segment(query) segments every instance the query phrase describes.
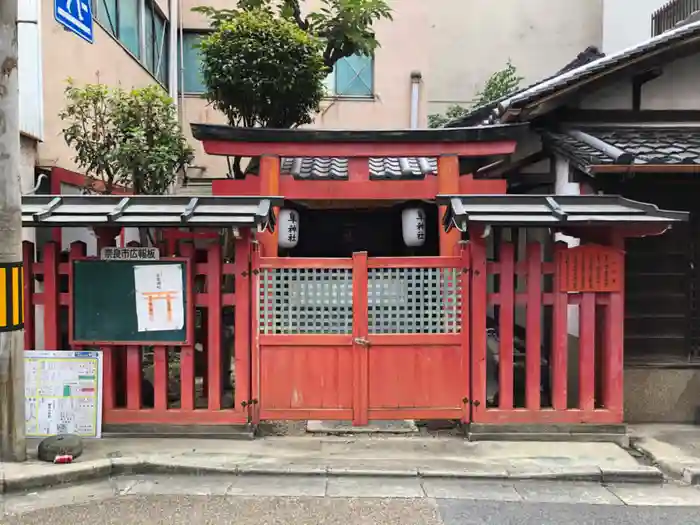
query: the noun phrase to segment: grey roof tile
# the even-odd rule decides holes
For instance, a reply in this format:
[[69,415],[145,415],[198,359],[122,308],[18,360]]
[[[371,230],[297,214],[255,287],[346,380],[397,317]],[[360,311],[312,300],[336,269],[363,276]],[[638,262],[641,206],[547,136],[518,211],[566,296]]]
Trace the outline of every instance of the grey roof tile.
[[[437,159],[433,158],[417,157],[402,158],[392,157],[384,158],[369,158],[369,165],[370,179],[384,180],[389,179],[401,180],[423,178],[427,175],[437,173]],[[316,158],[305,157],[301,158],[283,158],[281,162],[281,173],[289,174],[298,179],[322,180],[327,179],[343,180],[348,178],[348,158],[336,158],[322,157]]]
[[[622,127],[589,127],[579,129],[601,140],[606,143],[635,157],[634,164],[700,165],[700,127],[673,127],[626,126]],[[584,170],[593,165],[611,165],[615,160],[603,152],[578,140],[565,132],[541,131],[545,145],[551,149],[560,153],[574,161],[577,166]]]

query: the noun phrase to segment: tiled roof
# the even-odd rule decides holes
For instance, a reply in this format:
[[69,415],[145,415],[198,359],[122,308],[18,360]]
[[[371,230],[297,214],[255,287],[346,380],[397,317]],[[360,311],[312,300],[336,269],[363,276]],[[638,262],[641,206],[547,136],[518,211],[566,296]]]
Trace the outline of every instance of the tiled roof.
[[[370,179],[395,179],[399,180],[423,178],[427,175],[437,173],[437,159],[433,158],[419,157],[402,158],[388,157],[386,158],[369,158],[369,165]],[[289,174],[298,179],[319,179],[323,180],[332,179],[343,180],[348,178],[348,159],[323,157],[315,158],[306,157],[302,158],[284,158],[281,162],[281,173]]]
[[[587,171],[590,166],[631,163],[635,165],[700,165],[700,127],[654,127],[648,126],[618,126],[581,128],[575,131],[542,131],[543,141],[548,148],[558,152],[573,161],[578,168]],[[576,131],[583,132],[611,147],[610,149],[597,147],[595,140],[584,142],[576,135]],[[627,161],[619,162],[610,154],[610,150],[626,153]]]
[[677,53],[679,47],[689,45],[697,46],[700,35],[700,22],[695,22],[671,30],[618,52],[599,58],[581,66],[562,73],[550,79],[512,95],[507,99],[498,104],[498,114],[503,117],[509,109],[517,109],[536,102],[543,97],[547,97],[563,89],[575,86],[582,86],[590,81],[597,80],[604,76],[632,65],[638,65],[646,59],[655,59],[668,52]]

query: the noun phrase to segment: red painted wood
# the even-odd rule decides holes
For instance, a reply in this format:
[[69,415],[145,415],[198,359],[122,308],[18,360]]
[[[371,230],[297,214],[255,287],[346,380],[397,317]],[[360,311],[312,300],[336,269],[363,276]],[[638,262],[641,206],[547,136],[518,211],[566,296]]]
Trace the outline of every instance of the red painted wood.
[[475,422],[486,411],[486,395],[487,361],[486,320],[487,298],[486,250],[485,241],[480,236],[479,232],[470,229],[472,265],[471,270],[472,279],[471,284],[471,331],[471,357],[472,383],[471,400],[473,404],[472,416]]
[[353,339],[353,368],[354,372],[353,403],[354,414],[353,419],[353,425],[367,425],[368,421],[369,395],[369,353],[368,346],[356,343],[359,339],[368,338],[367,330],[368,322],[368,294],[367,290],[368,272],[368,257],[367,252],[353,253]]
[[623,288],[622,275],[624,271],[624,256],[623,251],[611,247],[592,244],[588,244],[565,250],[560,250],[557,255],[557,264],[560,275],[558,291],[575,292],[621,292]]
[[247,423],[247,415],[231,410],[212,411],[203,409],[195,410],[172,409],[163,411],[151,409],[134,410],[122,409],[116,409],[104,414],[103,423],[108,425],[129,424],[142,424],[151,425],[155,424],[176,425],[234,425]]
[[471,278],[470,274],[471,268],[471,244],[466,244],[462,246],[461,258],[462,270],[461,284],[462,288],[462,314],[461,318],[462,322],[460,336],[462,337],[461,346],[461,357],[463,400],[463,407],[461,419],[462,423],[467,423],[471,421],[471,407],[469,400],[471,393],[470,389],[471,379],[470,375],[471,371],[470,355],[471,345]]
[[360,157],[348,158],[348,183],[363,183],[369,181],[369,159]]
[[[208,406],[210,410],[219,410],[221,406],[222,386],[221,360],[222,344],[221,337],[222,329],[221,325],[222,301],[222,246],[216,242],[208,248],[207,255],[208,270],[206,274],[208,299],[207,332],[207,388]],[[234,349],[223,349],[227,352],[232,352]]]
[[261,408],[259,411],[259,418],[262,420],[351,420],[353,416],[353,409],[347,409],[271,409]]
[[103,364],[103,417],[106,417],[109,412],[115,408],[116,404],[115,361],[113,357],[114,348],[106,346],[101,346],[100,351],[102,352]]
[[163,411],[167,409],[168,399],[168,355],[166,346],[154,346],[154,372],[153,377],[154,399],[154,409]]
[[30,350],[35,349],[35,337],[36,333],[35,322],[35,312],[34,273],[35,257],[34,244],[28,241],[23,241],[23,285],[24,331],[24,345],[25,349]]
[[[623,371],[624,359],[624,266],[621,275],[623,292],[609,294],[609,304],[605,309],[604,332],[602,398],[602,403],[605,408],[621,414],[623,409],[624,386],[623,381],[624,375]],[[613,241],[614,246],[619,249],[624,248],[624,240],[617,236]]]
[[59,246],[54,242],[48,242],[44,247],[43,261],[44,289],[43,293],[44,315],[44,347],[49,350],[60,350],[59,298],[58,262]]
[[369,409],[369,419],[374,420],[401,420],[405,419],[426,420],[445,420],[450,419],[457,420],[463,417],[463,409],[445,408],[434,407],[429,409],[411,408],[381,409]]
[[539,243],[527,243],[527,260],[528,264],[527,287],[526,328],[527,329],[526,346],[526,408],[533,410],[540,408],[541,361],[541,329],[542,307],[542,283],[541,260],[541,247]]
[[[235,290],[234,349],[224,349],[228,352],[233,351],[233,361],[235,365],[235,398],[234,405],[235,409],[249,413],[248,409],[243,407],[242,402],[247,401],[259,395],[253,396],[251,389],[251,354],[255,349],[251,336],[251,320],[257,320],[256,314],[251,317],[251,308],[256,312],[257,304],[257,288],[251,288],[251,263],[252,249],[250,232],[242,232],[242,238],[236,242],[235,251],[235,262],[231,270],[234,275]],[[253,333],[257,335],[257,328]],[[251,292],[256,289],[256,293]]]
[[460,256],[442,256],[438,257],[373,257],[368,259],[368,267],[373,269],[378,268],[459,268],[462,264],[462,260]]
[[502,242],[499,257],[501,262],[500,281],[500,295],[501,301],[499,313],[499,406],[502,410],[513,408],[513,357],[515,288],[514,275],[515,249],[513,244],[509,242]]
[[231,179],[219,179],[212,181],[212,194],[216,196],[234,195],[247,196],[260,196],[264,194],[261,189],[261,180],[259,176],[248,176],[244,179],[239,179],[235,180]]
[[210,155],[239,156],[256,156],[273,155],[284,157],[411,157],[419,156],[436,157],[443,155],[478,156],[506,155],[514,152],[517,142],[513,141],[446,143],[435,142],[417,143],[394,143],[390,144],[370,143],[346,143],[342,142],[330,143],[267,143],[213,140],[202,140],[204,151]]
[[606,410],[579,410],[573,409],[560,411],[551,409],[531,410],[522,409],[508,410],[489,409],[479,416],[479,423],[490,424],[611,424],[623,423],[621,414]]
[[[568,401],[568,294],[564,292],[555,292],[553,297],[552,320],[553,324],[552,329],[551,371],[552,377],[552,401],[554,410],[566,410]],[[559,283],[561,276],[558,271],[554,276],[554,290],[560,290]],[[555,258],[558,251],[567,249],[566,243],[556,243],[555,248]]]
[[[458,194],[460,189],[459,158],[457,155],[441,155],[438,159],[438,171],[437,175],[438,183],[438,190],[439,194],[448,195]],[[444,228],[441,221],[438,222],[439,248],[439,254],[442,256],[451,256],[457,253],[458,245],[462,234],[455,228],[447,232]],[[439,206],[439,217],[443,217],[447,210],[448,206]]]
[[595,325],[596,313],[595,294],[591,293],[584,293],[581,302],[579,314],[579,406],[581,410],[593,410],[595,397]]
[[352,259],[348,258],[287,258],[265,257],[259,257],[257,264],[257,268],[261,269],[270,268],[283,268],[338,269],[348,269],[352,268]]
[[[263,154],[260,160],[260,168],[261,190],[264,195],[275,196],[279,195],[280,187],[280,159],[278,156]],[[256,233],[261,247],[262,254],[267,257],[276,257],[278,253],[278,231],[276,228],[274,232],[267,231]],[[274,211],[275,215],[279,212],[279,208],[275,207]]]
[[418,333],[414,334],[370,334],[369,337],[373,346],[414,346],[418,345],[429,346],[450,346],[461,345],[463,341],[463,336],[461,333],[445,334],[437,334]]
[[[501,301],[500,294],[496,293],[488,293],[488,305],[500,305]],[[527,305],[527,293],[515,293],[515,305]],[[581,305],[582,294],[568,294],[569,305]],[[596,294],[595,301],[597,305],[605,305],[609,304],[609,295],[605,294]],[[550,293],[544,293],[542,296],[542,305],[554,305],[554,294]]]
[[126,381],[127,408],[131,410],[137,410],[141,408],[142,392],[141,393],[142,370],[141,348],[138,346],[127,346],[126,351],[127,366]]
[[[185,313],[187,326],[188,338],[187,345],[181,347],[180,352],[181,399],[181,410],[194,410],[195,406],[195,361],[194,338],[194,329],[195,306],[193,301],[188,301],[187,309]],[[187,296],[192,298],[192,292],[194,288],[193,283],[194,278],[191,268],[195,261],[195,246],[191,243],[180,243],[179,248],[182,257],[188,261],[187,266]]]
[[459,180],[459,189],[458,193],[461,195],[468,194],[477,194],[481,195],[490,194],[507,194],[507,182],[505,179],[501,180],[492,180],[486,179],[474,180],[473,175],[462,175]]
[[260,334],[257,338],[261,346],[337,346],[352,345],[352,339],[347,335],[319,334],[280,335],[276,335]]

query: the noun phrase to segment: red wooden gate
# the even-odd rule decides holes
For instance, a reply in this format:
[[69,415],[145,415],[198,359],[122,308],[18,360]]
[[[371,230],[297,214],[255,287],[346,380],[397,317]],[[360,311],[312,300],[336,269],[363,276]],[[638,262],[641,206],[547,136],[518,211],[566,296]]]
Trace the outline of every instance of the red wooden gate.
[[361,426],[371,419],[468,419],[469,360],[468,355],[468,256],[462,257],[368,258],[366,253],[356,253],[351,259],[255,258],[255,276],[254,331],[252,384],[255,406],[254,419],[347,419]]

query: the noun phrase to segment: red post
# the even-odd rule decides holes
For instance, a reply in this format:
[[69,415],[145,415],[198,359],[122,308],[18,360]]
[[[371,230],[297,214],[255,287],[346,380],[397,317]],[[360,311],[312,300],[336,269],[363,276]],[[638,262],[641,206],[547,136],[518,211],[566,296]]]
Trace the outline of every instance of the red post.
[[126,350],[127,369],[126,372],[126,386],[127,408],[131,410],[137,410],[141,408],[142,391],[141,393],[142,370],[141,348],[138,346],[128,346]]
[[514,280],[515,252],[513,242],[505,242],[500,245],[500,282],[499,337],[500,345],[499,352],[500,356],[499,363],[499,409],[513,409],[513,354],[514,332],[514,313],[515,293]]
[[35,324],[34,285],[35,245],[28,241],[23,241],[23,291],[24,297],[23,301],[24,305],[24,327],[25,349],[31,350],[36,348],[35,335],[36,335]]
[[[559,291],[560,281],[563,277],[559,271],[559,266],[555,265],[553,300],[553,319],[551,360],[552,380],[552,401],[554,410],[566,410],[568,406],[568,293]],[[556,261],[558,253],[569,248],[566,243],[560,242],[555,245],[554,252]]]
[[353,366],[354,370],[353,409],[353,425],[359,426],[368,425],[369,395],[369,381],[368,372],[369,364],[368,345],[361,342],[367,339],[368,317],[367,305],[368,301],[367,283],[368,277],[368,252],[353,253],[352,285],[353,289]]
[[[610,293],[609,303],[605,309],[604,326],[604,343],[602,397],[602,403],[604,407],[611,411],[619,413],[622,422],[624,386],[623,382],[624,350],[624,292]],[[624,250],[624,239],[619,235],[613,235],[612,244],[620,250]],[[624,272],[621,276],[623,291],[624,289]]]
[[167,410],[168,394],[168,356],[167,347],[163,346],[154,346],[154,372],[153,377],[154,399],[154,410],[163,412]]
[[106,412],[114,409],[116,405],[116,369],[116,360],[114,354],[116,348],[114,347],[104,346],[100,348],[103,358],[103,410]]
[[595,293],[582,293],[579,316],[579,408],[586,411],[594,409],[595,389],[595,324],[596,316]]
[[[181,410],[193,410],[195,407],[195,358],[194,341],[190,341],[190,345],[182,347],[180,353],[181,404]],[[191,269],[195,265],[195,249],[193,243],[180,243],[180,252],[182,256],[189,259]],[[187,327],[195,315],[195,299],[192,293],[187,299],[185,318]],[[188,275],[187,278],[190,283],[188,287],[189,290],[194,290],[194,286],[192,282],[192,275]]]
[[469,423],[471,418],[471,413],[470,406],[468,402],[470,395],[470,373],[471,369],[470,356],[471,339],[470,335],[471,321],[471,312],[470,305],[471,295],[470,290],[471,279],[470,275],[471,261],[471,247],[468,243],[462,246],[461,254],[463,271],[461,280],[462,292],[461,332],[462,340],[462,363],[465,398],[467,399],[463,409],[462,423]]
[[[272,155],[262,155],[260,162],[261,192],[266,196],[277,196],[279,193],[280,179],[280,157]],[[276,228],[274,232],[265,232],[257,234],[261,247],[263,257],[276,257],[278,253],[278,231]],[[277,208],[273,211],[277,214],[279,210]]]
[[209,410],[221,410],[222,378],[222,365],[221,360],[222,346],[221,342],[222,294],[222,277],[223,273],[222,250],[220,243],[215,243],[210,246],[207,253],[207,307],[208,311],[207,320],[207,384],[208,390],[207,394]]
[[539,243],[527,243],[527,296],[526,319],[527,334],[526,341],[526,408],[533,410],[539,410],[541,406],[540,392],[541,382],[541,330],[542,308],[542,271],[541,248]]
[[59,247],[57,243],[53,242],[47,242],[44,248],[43,266],[44,284],[44,348],[50,350],[58,350],[60,345],[59,314]]
[[477,415],[486,411],[487,343],[486,339],[487,285],[486,250],[485,240],[481,236],[482,232],[480,228],[470,228],[470,239],[472,261],[471,304],[472,326],[472,346],[471,350],[472,360],[472,401],[474,405],[473,413],[476,421]]
[[[251,393],[251,366],[256,381],[258,377],[256,372],[257,368],[252,366],[252,355],[258,356],[257,336],[258,332],[257,326],[252,326],[256,342],[251,341],[251,325],[257,320],[257,313],[253,314],[251,321],[251,309],[256,307],[258,298],[251,295],[251,264],[252,248],[251,239],[252,233],[246,230],[241,232],[241,239],[236,241],[234,262],[235,274],[234,278],[235,290],[234,348],[235,378],[235,395],[234,408],[237,410],[242,407],[242,403],[250,401],[253,396],[257,396],[259,391],[256,386]],[[224,351],[231,352],[232,348]]]
[[[445,195],[458,194],[460,188],[459,165],[459,158],[455,155],[443,155],[438,158],[438,170],[437,174],[438,184],[438,192]],[[461,235],[457,229],[453,229],[449,232],[445,232],[440,222],[439,237],[439,254],[442,256],[453,256],[457,251]],[[441,206],[439,209],[439,216],[442,217],[447,210],[447,206]]]

